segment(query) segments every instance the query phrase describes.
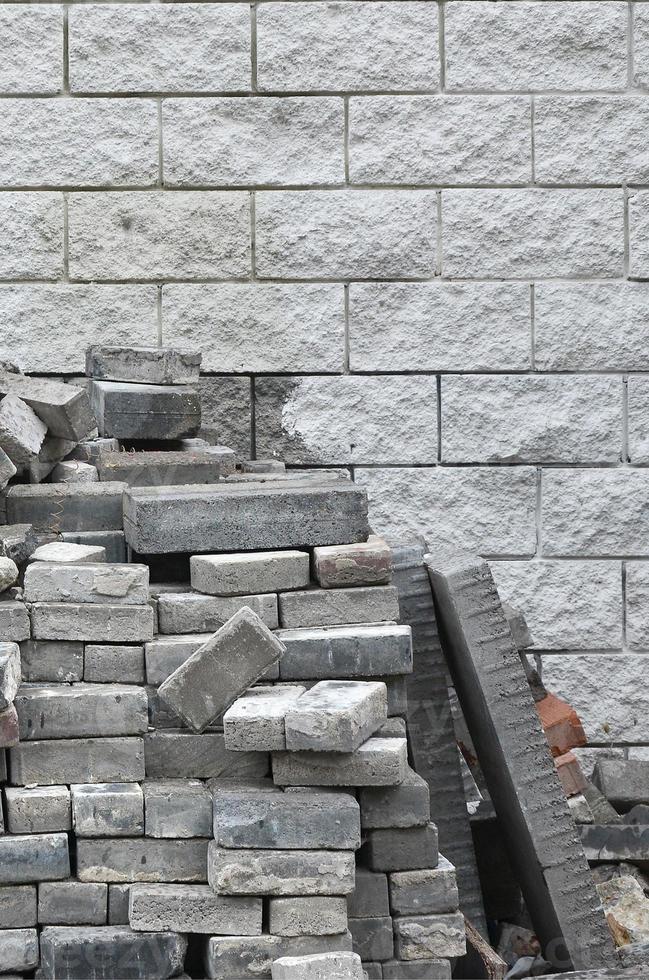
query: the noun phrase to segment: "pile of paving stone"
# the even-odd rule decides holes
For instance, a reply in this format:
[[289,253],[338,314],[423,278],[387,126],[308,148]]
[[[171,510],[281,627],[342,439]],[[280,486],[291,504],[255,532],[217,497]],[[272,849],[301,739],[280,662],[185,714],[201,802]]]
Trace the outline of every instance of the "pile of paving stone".
[[411,629],[399,623],[398,593],[391,583],[391,549],[369,530],[365,491],[326,474],[290,475],[279,463],[236,463],[232,451],[196,440],[201,410],[194,388],[201,356],[184,352],[94,348],[88,353],[89,395],[98,432],[78,440],[59,470],[37,485],[13,480],[4,492],[8,524],[0,529],[0,552],[17,570],[0,603],[0,759],[4,823],[0,837],[0,973],[47,978],[160,978],[186,975],[232,980],[272,977],[283,980],[450,977],[451,963],[466,951],[454,867],[439,854],[427,783],[408,764],[406,679],[413,666]]

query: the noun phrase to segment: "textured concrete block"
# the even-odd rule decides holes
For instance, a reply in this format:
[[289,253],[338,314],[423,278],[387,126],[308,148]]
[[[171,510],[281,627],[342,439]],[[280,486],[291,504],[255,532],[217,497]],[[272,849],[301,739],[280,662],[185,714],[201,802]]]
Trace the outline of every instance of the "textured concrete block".
[[166,278],[242,277],[249,274],[249,196],[244,192],[180,192],[170,195],[160,192],[131,191],[118,193],[90,192],[70,195],[69,216],[70,250],[70,275],[77,279],[105,280],[109,279],[128,280]]
[[39,943],[37,930],[26,928],[0,930],[0,960],[4,971],[19,971],[32,970],[39,966]]
[[373,872],[361,866],[357,866],[354,892],[347,896],[348,916],[358,918],[368,918],[388,916],[390,912],[388,893],[388,880],[386,874]]
[[286,649],[280,661],[280,675],[283,680],[368,677],[410,673],[412,669],[412,641],[409,627],[389,624],[340,626],[320,629],[282,630],[277,634]]
[[21,643],[21,667],[23,680],[29,682],[67,682],[82,681],[84,672],[84,649],[81,641],[50,641],[26,640]]
[[45,976],[61,978],[61,980],[106,980],[124,970],[126,964],[131,977],[140,980],[153,976],[163,979],[178,975],[182,971],[187,947],[187,937],[173,933],[137,933],[124,926],[104,927],[84,927],[48,926],[41,932],[41,966]]
[[329,935],[345,932],[347,928],[347,905],[345,897],[274,898],[269,901],[269,931],[271,935],[292,936]]
[[343,786],[394,785],[403,781],[407,771],[407,749],[405,740],[396,738],[370,738],[354,752],[347,755],[327,752],[276,752],[272,754],[273,778],[278,785],[291,786]]
[[211,633],[206,632],[199,634],[189,634],[177,636],[159,636],[145,644],[145,658],[147,683],[154,685],[159,685],[210,638]]
[[1,600],[0,605],[0,634],[5,642],[20,642],[30,638],[30,619],[28,609],[22,601],[12,600]]
[[331,5],[318,3],[305,18],[306,8],[275,4],[262,10],[258,22],[258,77],[261,90],[315,90],[411,90],[436,88],[439,82],[439,62],[436,50],[424,43],[424,38],[437,36],[437,9],[408,2],[395,9],[389,2],[348,6],[342,3]]
[[110,483],[99,483],[74,485],[58,484],[16,485],[10,488],[7,494],[7,517],[13,524],[29,519],[37,530],[57,533],[61,531],[122,530],[122,495],[126,485],[118,482]]
[[35,885],[0,886],[0,930],[30,927],[37,924],[37,891]]
[[396,620],[399,616],[398,594],[393,586],[374,586],[369,588],[361,587],[346,589],[324,590],[316,589],[280,594],[279,599],[279,613],[282,627],[291,629],[308,627],[329,626],[350,623],[376,623]]
[[228,749],[234,751],[257,751],[264,752],[286,749],[285,715],[305,691],[305,687],[298,685],[251,688],[224,713],[223,722],[225,744]]
[[528,99],[518,97],[468,96],[461,97],[391,95],[350,99],[350,178],[354,183],[455,184],[523,183],[531,178],[531,122]]
[[417,915],[435,913],[448,913],[456,911],[460,907],[455,873],[455,869],[441,854],[436,868],[398,872],[393,872],[388,876],[390,893],[390,907],[393,914],[404,915]]
[[108,923],[111,925],[129,925],[129,920],[128,911],[129,905],[130,885],[110,883],[108,886]]
[[428,785],[424,779],[412,770],[409,770],[403,782],[394,787],[366,787],[360,791],[359,800],[361,811],[361,822],[364,829],[422,826],[430,822],[430,793]]
[[168,593],[160,595],[158,599],[158,616],[160,632],[164,634],[188,634],[211,633],[220,629],[229,619],[246,607],[252,610],[269,629],[276,629],[278,624],[277,599],[275,593],[267,594],[225,597],[219,596],[210,596],[188,592],[186,593]]
[[318,792],[310,790],[285,793],[254,792],[248,791],[239,794],[231,789],[214,794],[214,837],[219,848],[282,850],[356,850],[360,845],[360,821],[358,804],[351,794]]
[[168,485],[209,484],[219,481],[221,469],[219,459],[209,453],[198,450],[194,452],[178,451],[108,452],[101,455],[97,464],[101,480],[116,480],[125,482],[130,486],[153,486]]
[[144,834],[144,804],[142,788],[136,783],[115,783],[100,784],[79,784],[71,786],[72,816],[74,830],[77,837],[134,837]]
[[[517,2],[498,9],[489,5],[461,2],[450,8],[446,26],[447,85],[450,90],[483,89],[502,90],[523,89],[622,89],[626,87],[626,21],[624,9],[612,3],[604,7],[596,2],[585,2],[579,9],[554,1],[537,8],[526,2]],[[501,57],[503,51],[509,52],[506,59]]]
[[615,277],[621,274],[623,256],[622,201],[618,191],[605,189],[554,189],[487,190],[447,190],[442,193],[444,271],[446,275],[463,278],[592,277]]
[[143,684],[145,679],[144,662],[144,649],[142,645],[132,645],[86,644],[84,652],[84,678],[85,682],[104,683]]
[[634,805],[649,803],[649,764],[643,760],[619,760],[597,759],[592,779],[594,783],[618,812],[628,812]]
[[628,456],[632,463],[644,464],[649,462],[649,440],[646,435],[646,428],[649,417],[649,389],[641,376],[628,378]]
[[158,781],[149,779],[143,784],[146,836],[156,838],[175,838],[208,837],[212,835],[213,822],[212,795],[202,781],[190,779],[164,780]]
[[392,920],[389,915],[387,917],[375,918],[362,918],[358,919],[350,918],[349,923],[349,928],[352,935],[354,952],[364,960],[387,960],[393,957],[394,951]]
[[256,196],[256,269],[259,276],[265,278],[309,279],[318,276],[329,278],[395,278],[431,276],[435,269],[435,237],[437,214],[435,195],[428,191],[334,191],[259,191]]
[[210,934],[249,936],[261,935],[262,930],[262,899],[253,897],[239,897],[217,896],[208,885],[135,884],[130,888],[129,922],[132,929],[139,931],[168,931]]
[[370,535],[368,541],[355,544],[326,547],[315,547],[313,554],[313,565],[315,577],[322,588],[342,588],[350,586],[384,585],[389,582],[392,574],[390,548],[383,539],[375,535]]
[[160,686],[158,693],[163,702],[184,719],[195,731],[200,732],[226,710],[232,702],[262,675],[264,671],[281,657],[284,647],[251,609],[244,607],[232,617],[201,647]]
[[111,18],[109,10],[93,7],[75,9],[70,20],[70,84],[72,92],[189,92],[246,90],[250,85],[250,37],[248,12],[234,5],[209,9],[200,4],[189,4],[177,11],[171,9],[125,8]]
[[43,925],[104,925],[107,921],[107,908],[108,892],[107,885],[102,883],[87,883],[76,881],[65,882],[41,883],[38,890],[38,922]]
[[[16,473],[16,468],[23,468],[37,456],[47,433],[47,426],[26,403],[16,395],[9,393],[0,401],[0,447],[8,457]],[[4,483],[13,475],[8,467],[5,480],[3,472]]]
[[63,204],[62,195],[55,193],[4,192],[0,204],[0,217],[2,224],[1,243],[4,251],[0,260],[0,275],[5,279],[17,277],[25,279],[42,279],[55,280],[61,276],[63,267]]
[[[62,532],[61,537],[64,542],[96,547],[103,547],[105,551],[105,560],[113,562],[126,562],[126,548],[123,530],[114,530],[112,531],[89,531],[77,533]],[[100,558],[94,559],[94,561],[103,560]]]
[[344,181],[344,125],[343,106],[340,98],[261,98],[235,99],[165,100],[163,106],[164,156],[165,181],[179,186],[214,185],[244,186],[252,184],[275,185],[297,184],[312,185],[338,183]]
[[0,91],[7,94],[27,93],[54,94],[61,91],[63,79],[63,53],[59,43],[63,29],[63,14],[61,9],[40,5],[21,5],[3,9],[0,24],[0,35],[3,39],[2,52],[2,69],[0,73]]
[[86,350],[86,375],[97,380],[128,382],[157,385],[185,385],[198,382],[201,362],[201,353],[194,351],[155,347],[129,347],[93,345]]
[[284,551],[226,555],[199,555],[190,557],[191,584],[199,592],[217,596],[241,596],[306,588],[310,579],[308,552]]
[[144,748],[142,738],[87,738],[83,739],[50,740],[21,743],[10,749],[11,778],[14,784],[23,786],[32,784],[55,785],[65,783],[124,781],[137,781],[144,778]]
[[64,460],[57,464],[51,472],[51,480],[55,483],[90,483],[99,481],[99,475],[97,469],[94,465],[79,461],[71,460],[72,461]]
[[270,977],[273,963],[282,956],[300,956],[345,951],[351,951],[351,935],[347,932],[336,936],[283,937],[268,935],[257,937],[210,937],[207,941],[205,952],[205,969],[207,976],[216,980],[230,980],[237,974],[245,979],[256,977]]
[[68,836],[64,833],[12,835],[0,836],[0,884],[17,884],[64,879],[70,876],[70,863],[68,847]]
[[180,731],[152,732],[145,736],[144,745],[147,777],[160,778],[225,778],[241,776],[266,776],[268,772],[268,758],[267,754],[231,752],[227,750],[221,733],[205,733],[201,735]]
[[430,823],[424,826],[377,829],[369,832],[365,849],[368,866],[374,871],[404,871],[418,869],[422,867],[436,867],[438,860],[438,841],[437,830],[434,824]]
[[466,951],[465,924],[463,915],[459,912],[445,915],[409,916],[398,917],[394,919],[395,947],[397,956],[404,960],[421,960],[440,957],[459,957],[464,955]]
[[443,461],[458,463],[516,462],[527,463],[615,463],[620,456],[622,390],[619,378],[567,377],[465,375],[444,377],[441,384],[441,400],[443,421],[441,453]]
[[41,378],[34,378],[10,372],[2,372],[0,376],[0,393],[6,395],[11,394],[16,396],[29,406],[47,427],[49,435],[76,442],[80,441],[97,426],[85,390],[59,381]]
[[130,440],[172,440],[196,435],[200,427],[200,400],[194,389],[188,386],[155,385],[121,382],[90,380],[89,385],[89,396],[101,436]]
[[305,750],[348,753],[353,752],[378,730],[387,717],[387,693],[385,685],[380,682],[340,681],[321,681],[300,697],[294,704],[290,705],[285,717],[286,748],[292,751]]
[[59,564],[75,564],[96,563],[106,561],[106,549],[102,546],[76,544],[63,541],[53,541],[37,547],[30,556],[30,561],[39,561]]
[[23,685],[19,690],[16,701],[22,740],[53,739],[123,735],[136,735],[146,732],[148,725],[146,691],[136,686],[102,684],[98,685],[81,683],[73,685]]
[[198,839],[192,840],[152,840],[144,838],[79,839],[77,847],[77,873],[80,880],[118,883],[127,882],[206,882],[207,841]]
[[302,896],[321,895],[345,895],[352,891],[354,886],[354,855],[352,851],[293,850],[289,851],[230,849],[219,848],[217,841],[210,841],[208,851],[208,881],[213,890],[222,895]]
[[353,953],[345,952],[329,952],[304,956],[290,957],[281,957],[272,964],[272,974],[273,980],[361,980],[365,976],[359,956]]
[[67,786],[7,787],[4,790],[7,818],[7,828],[11,834],[29,834],[59,832],[71,830],[71,812],[70,791]]
[[94,603],[136,605],[146,605],[149,600],[149,570],[146,565],[128,564],[124,565],[101,562],[96,564],[57,563],[40,560],[31,562],[24,574],[24,597],[26,602],[49,602]]
[[280,484],[270,481],[262,486],[227,486],[219,484],[208,487],[160,488],[129,488],[125,494],[124,515],[127,541],[138,553],[203,552],[230,550],[260,550],[341,543],[366,539],[369,531],[365,494],[354,487],[340,483],[318,487]]
[[0,642],[0,711],[6,709],[14,700],[21,681],[21,651],[17,643],[11,642]]
[[32,607],[32,626],[34,639],[47,639],[82,640],[90,642],[134,642],[151,640],[153,636],[153,610],[149,605],[133,606],[112,604],[42,603],[35,603]]

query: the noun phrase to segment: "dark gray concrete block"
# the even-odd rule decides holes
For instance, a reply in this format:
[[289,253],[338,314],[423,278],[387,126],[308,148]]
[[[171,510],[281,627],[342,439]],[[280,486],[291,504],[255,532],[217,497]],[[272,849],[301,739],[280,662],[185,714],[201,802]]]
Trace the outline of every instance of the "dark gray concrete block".
[[394,919],[395,952],[398,959],[409,961],[433,958],[451,958],[464,956],[466,952],[465,921],[461,912],[438,915],[402,916]]
[[147,731],[148,721],[146,692],[139,686],[79,683],[72,685],[22,685],[16,697],[15,703],[18,713],[21,741],[71,738],[138,735]]
[[280,675],[283,680],[359,678],[373,678],[408,673],[412,670],[411,628],[389,623],[371,625],[344,625],[325,628],[310,628],[291,630],[280,630],[278,636],[287,648],[280,664]]
[[173,838],[210,837],[212,833],[212,795],[202,781],[189,779],[176,779],[174,780],[147,780],[143,785],[145,808],[145,829],[147,837],[162,838]]
[[27,928],[0,930],[0,963],[4,973],[11,971],[25,971],[32,970],[39,965],[39,945],[37,929]]
[[619,812],[625,812],[635,805],[641,803],[649,804],[649,761],[639,760],[598,759],[595,765],[592,780],[595,785],[615,808]]
[[109,562],[126,562],[126,545],[123,531],[119,530],[108,531],[62,532],[61,537],[63,541],[85,545],[93,545],[105,547],[105,560]]
[[84,644],[80,641],[60,641],[26,640],[21,643],[21,659],[22,679],[27,682],[46,683],[51,682],[60,683],[82,681],[84,674]]
[[74,831],[77,837],[133,837],[144,834],[144,805],[142,789],[138,783],[107,783],[105,784],[75,784],[71,786],[72,815]]
[[172,440],[195,435],[199,431],[201,422],[200,399],[196,391],[188,386],[168,386],[92,380],[88,386],[90,403],[97,419],[97,427],[101,436],[117,438],[121,440]]
[[43,930],[41,936],[41,961],[44,978],[60,980],[113,980],[117,975],[124,980],[149,980],[153,977],[163,980],[180,974],[183,968],[187,947],[187,938],[172,932],[148,933],[137,933],[124,926],[104,927],[84,927],[47,926]]
[[361,821],[363,829],[393,828],[404,828],[425,825],[430,822],[430,795],[427,783],[412,770],[408,770],[404,780],[396,787],[367,787],[360,790],[359,800],[361,811]]
[[143,645],[93,644],[87,643],[84,649],[84,680],[89,683],[97,683],[144,684],[145,679],[144,660],[144,649]]
[[26,786],[31,784],[56,785],[65,783],[128,781],[137,781],[144,778],[144,746],[142,738],[93,738],[37,741],[20,743],[9,749],[11,780],[13,784]]
[[144,487],[173,486],[216,483],[220,478],[220,468],[219,459],[210,453],[197,450],[192,452],[182,451],[158,451],[112,452],[102,453],[96,463],[101,481],[121,481],[131,486]]
[[38,920],[40,925],[104,925],[107,921],[107,904],[108,892],[106,883],[89,883],[77,881],[44,883],[39,884],[38,895]]
[[183,385],[198,382],[202,355],[199,352],[157,347],[133,347],[94,345],[86,350],[86,375],[92,379],[159,385]]
[[388,916],[390,912],[387,874],[383,873],[373,872],[359,865],[356,869],[355,887],[353,893],[347,896],[348,916],[356,918],[372,918]]
[[283,628],[292,629],[336,625],[352,623],[376,623],[396,620],[399,616],[398,595],[395,587],[387,586],[361,587],[329,590],[323,589],[289,592],[279,596],[280,621]]
[[36,885],[10,885],[0,887],[0,930],[32,927],[37,924],[37,892]]
[[128,913],[129,907],[130,885],[126,884],[108,883],[108,924],[113,925],[129,925],[129,917]]
[[141,837],[137,838],[95,839],[79,839],[77,843],[77,876],[82,881],[117,883],[146,882],[205,882],[207,878],[207,840],[199,839],[177,840],[154,840]]
[[222,597],[203,595],[199,593],[184,592],[184,593],[166,593],[158,596],[158,617],[160,634],[197,634],[205,632],[212,633],[220,628],[240,610],[247,607],[255,613],[269,629],[276,629],[278,625],[277,598],[275,594],[266,594],[232,597]]
[[129,921],[131,928],[138,931],[163,931],[186,932],[194,934],[249,936],[261,935],[263,902],[261,898],[238,896],[219,896],[207,885],[153,884],[135,884],[130,888]]
[[438,841],[436,828],[432,823],[424,827],[377,829],[369,832],[363,852],[369,867],[375,871],[403,871],[436,866],[438,862]]
[[385,917],[359,918],[349,918],[349,929],[352,935],[354,952],[358,954],[362,960],[371,960],[380,961],[392,959],[394,952],[392,920],[389,915]]
[[348,923],[346,898],[337,896],[311,896],[309,897],[273,898],[268,901],[268,926],[270,934],[284,936],[335,935],[347,931]]
[[649,825],[621,824],[597,824],[579,825],[577,829],[587,860],[592,863],[625,861],[649,867]]
[[451,980],[451,962],[446,959],[427,959],[416,961],[391,961],[383,963],[383,980]]
[[70,792],[67,786],[38,786],[34,787],[4,787],[7,818],[7,828],[11,834],[26,834],[60,832],[68,831],[71,827],[71,815]]
[[13,524],[32,522],[36,530],[50,533],[119,530],[123,528],[122,509],[122,497],[127,484],[106,482],[82,484],[16,484],[7,490],[7,519]]
[[387,718],[387,693],[385,685],[380,682],[365,682],[349,680],[320,681],[290,706],[285,717],[286,748],[292,751],[306,750],[351,753],[372,736]]
[[333,936],[283,937],[268,935],[256,937],[229,937],[213,936],[206,940],[204,966],[207,976],[213,980],[250,980],[254,978],[270,977],[273,963],[280,957],[310,955],[341,951],[351,952],[352,942],[350,933],[346,932]]
[[266,776],[269,770],[268,754],[232,752],[226,749],[223,734],[209,732],[199,735],[181,731],[162,731],[148,733],[144,739],[144,748],[147,778],[210,778],[246,776]]
[[64,879],[70,877],[70,860],[68,846],[68,836],[64,833],[12,835],[0,836],[0,884],[19,884],[43,881]]
[[264,685],[249,689],[226,711],[223,717],[224,735],[227,748],[233,751],[258,751],[265,752],[286,749],[285,717],[287,712],[307,689],[300,685]]
[[370,738],[353,753],[343,754],[328,752],[272,752],[273,777],[276,783],[283,786],[374,786],[396,785],[404,780],[407,770],[407,747],[405,739]]
[[18,566],[23,565],[38,546],[38,537],[31,523],[0,526],[0,556],[11,558]]
[[0,634],[4,641],[19,642],[30,638],[30,616],[26,605],[20,600],[0,600]]
[[152,639],[154,634],[154,612],[150,605],[128,606],[116,604],[34,603],[31,608],[32,616],[32,631],[34,639],[48,639],[81,640],[88,642],[144,642]]
[[454,867],[440,854],[437,867],[428,869],[394,872],[389,875],[390,905],[393,914],[412,915],[455,912],[459,906],[459,898]]

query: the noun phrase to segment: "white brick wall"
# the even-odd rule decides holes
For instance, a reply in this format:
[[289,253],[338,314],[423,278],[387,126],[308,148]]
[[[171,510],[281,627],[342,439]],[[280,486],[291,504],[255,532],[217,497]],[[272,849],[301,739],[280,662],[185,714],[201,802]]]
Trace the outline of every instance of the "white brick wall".
[[549,682],[581,708],[594,743],[649,743],[643,697],[643,658],[649,654],[649,5],[618,0],[329,0],[71,3],[0,3],[0,356],[15,356],[27,371],[72,376],[83,370],[83,349],[93,340],[193,343],[204,350],[205,432],[244,453],[278,454],[301,466],[345,466],[370,492],[375,526],[389,534],[426,532],[432,543],[454,542],[492,557],[502,592],[527,610]]

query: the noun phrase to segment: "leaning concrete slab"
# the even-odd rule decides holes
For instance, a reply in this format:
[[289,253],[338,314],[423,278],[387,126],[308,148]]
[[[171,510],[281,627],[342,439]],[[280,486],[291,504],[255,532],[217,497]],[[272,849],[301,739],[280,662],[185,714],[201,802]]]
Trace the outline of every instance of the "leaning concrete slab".
[[47,432],[47,427],[26,403],[15,395],[7,394],[0,403],[0,447],[14,465],[14,473],[17,468],[21,469],[32,461],[39,453]]
[[428,557],[427,562],[435,597],[442,641],[468,726],[478,751],[487,784],[503,830],[510,843],[509,854],[523,892],[536,931],[544,948],[556,955],[561,942],[575,968],[612,967],[616,961],[614,947],[554,765],[488,564],[478,558],[451,555]]
[[31,408],[47,427],[51,435],[77,443],[90,433],[97,425],[85,390],[72,385],[47,379],[37,378],[1,371],[0,376],[0,395],[12,394],[17,396]]

